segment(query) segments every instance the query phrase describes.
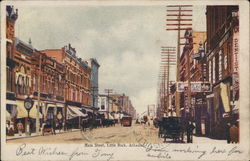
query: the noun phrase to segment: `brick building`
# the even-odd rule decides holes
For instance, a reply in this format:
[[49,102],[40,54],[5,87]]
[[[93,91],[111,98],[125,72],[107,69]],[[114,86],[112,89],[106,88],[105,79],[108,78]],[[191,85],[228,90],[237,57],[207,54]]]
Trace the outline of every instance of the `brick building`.
[[[26,131],[27,129],[28,121],[27,116],[27,112],[24,106],[24,100],[27,96],[31,95],[30,86],[31,88],[31,58],[33,54],[34,50],[31,44],[28,44],[22,41],[15,37],[15,23],[17,19],[18,15],[18,10],[14,11],[13,6],[6,6],[6,36],[7,40],[6,45],[6,56],[7,60],[6,69],[6,98],[6,114],[8,114],[9,118],[7,118],[14,126],[15,129],[17,121],[21,121],[24,125]],[[35,118],[36,111],[33,107],[30,112],[30,117]]]
[[69,44],[60,49],[50,49],[42,50],[41,52],[54,59],[65,66],[65,84],[64,88],[65,92],[64,91],[66,109],[65,107],[65,117],[67,114],[67,108],[70,107],[76,108],[77,107],[78,109],[82,107],[90,107],[91,103],[90,97],[91,95],[91,86],[90,82],[91,76],[91,69],[87,64],[86,62],[76,56],[76,50]]
[[54,59],[41,52],[36,50],[33,55],[32,58],[32,65],[31,74],[32,72],[31,79],[32,77],[31,84],[31,92],[33,96],[34,104],[34,105],[37,109],[39,106],[39,110],[43,116],[43,122],[50,122],[52,125],[53,121],[56,121],[56,117],[60,112],[64,117],[65,113],[64,109],[65,105],[64,106],[65,101],[64,96],[65,74],[65,70],[64,65],[58,62]]
[[239,7],[237,6],[207,6],[207,10],[206,14],[207,18],[207,43],[205,44],[206,54],[204,58],[206,62],[206,80],[212,83],[213,87],[212,93],[206,97],[208,104],[207,106],[210,118],[209,123],[210,123],[209,130],[210,136],[217,138],[225,139],[226,127],[226,122],[235,123],[239,116],[238,108],[237,104],[239,99],[239,74],[238,70],[239,64],[238,65],[239,53],[239,15],[238,17]]
[[[186,44],[183,49],[183,52],[180,59],[180,79],[181,81],[186,83],[186,85],[185,89],[181,94],[181,116],[185,119],[192,119],[196,124],[196,134],[201,136],[202,132],[202,126],[204,133],[205,124],[207,116],[206,111],[205,93],[200,91],[195,92],[192,88],[193,88],[193,85],[190,85],[196,82],[198,86],[202,82],[204,82],[203,75],[203,66],[201,62],[200,64],[199,58],[199,54],[200,56],[202,49],[203,51],[202,44],[205,42],[206,38],[206,32],[200,32],[189,30],[188,29],[185,33],[184,37],[186,38]],[[187,87],[189,86],[190,88]]]

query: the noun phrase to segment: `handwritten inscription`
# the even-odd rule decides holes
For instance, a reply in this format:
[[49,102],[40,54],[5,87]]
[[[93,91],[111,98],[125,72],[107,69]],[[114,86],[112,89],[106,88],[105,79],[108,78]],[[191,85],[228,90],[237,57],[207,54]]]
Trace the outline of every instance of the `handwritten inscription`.
[[[237,147],[239,146],[235,146],[230,149],[214,146],[210,148],[203,149],[203,147],[196,146],[192,145],[187,145],[179,147],[180,146],[174,146],[177,144],[152,144],[150,143],[138,133],[135,133],[136,140],[138,141],[138,144],[92,144],[94,145],[88,144],[83,144],[82,146],[78,146],[74,149],[70,150],[60,149],[60,147],[54,147],[46,146],[36,147],[36,148],[31,145],[21,144],[16,150],[16,156],[20,157],[37,156],[47,156],[45,157],[53,156],[66,158],[68,160],[105,160],[107,161],[116,160],[119,154],[115,154],[113,147],[115,147],[117,153],[117,148],[143,148],[145,152],[145,157],[162,160],[168,160],[177,158],[176,156],[184,155],[194,159],[204,159],[210,157],[223,156],[227,157],[238,156],[244,152]],[[109,148],[108,150],[105,148]]]
[[222,148],[222,149],[215,146],[210,149],[206,148],[207,149],[202,149],[198,146],[194,147],[195,146],[189,146],[187,145],[183,147],[185,148],[177,148],[173,146],[169,146],[171,145],[170,143],[166,144],[152,144],[147,141],[140,132],[138,132],[134,131],[133,133],[136,138],[136,140],[139,144],[138,148],[139,147],[141,147],[145,149],[145,152],[147,152],[147,157],[161,159],[172,159],[172,156],[170,155],[176,155],[176,153],[185,154],[189,154],[195,159],[201,159],[205,157],[205,156],[214,155],[219,155],[223,154],[228,156],[235,155],[243,153],[243,151],[239,150],[237,146],[229,150],[224,148]]
[[[66,151],[60,150],[56,147],[53,148],[49,147],[42,146],[38,148],[34,148],[26,145],[27,144],[21,144],[16,150],[16,156],[37,156],[35,155],[44,156],[63,156],[68,158],[68,160],[79,159],[84,159],[88,157],[98,159],[110,161],[110,160],[114,159],[115,154],[111,152],[105,152],[101,151],[104,149],[98,149],[100,148],[95,149],[92,153],[85,152],[83,148],[78,147],[72,151]],[[85,148],[90,146],[88,145]],[[104,146],[103,144],[102,146]]]

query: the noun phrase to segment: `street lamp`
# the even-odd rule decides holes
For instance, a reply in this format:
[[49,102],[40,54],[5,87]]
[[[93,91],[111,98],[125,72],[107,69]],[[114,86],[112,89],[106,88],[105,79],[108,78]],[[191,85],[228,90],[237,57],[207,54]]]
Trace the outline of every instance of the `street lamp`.
[[30,132],[30,116],[29,115],[30,111],[34,104],[34,100],[33,102],[32,98],[28,97],[24,100],[24,106],[28,113],[28,118],[27,131],[27,135],[28,135],[32,134]]

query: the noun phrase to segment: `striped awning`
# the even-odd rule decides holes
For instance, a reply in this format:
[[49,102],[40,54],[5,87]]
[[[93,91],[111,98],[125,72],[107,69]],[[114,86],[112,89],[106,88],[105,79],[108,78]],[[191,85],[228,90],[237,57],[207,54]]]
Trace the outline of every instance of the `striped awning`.
[[67,111],[67,119],[71,119],[77,117],[87,117],[88,115],[81,112],[81,108],[74,106],[68,106]]

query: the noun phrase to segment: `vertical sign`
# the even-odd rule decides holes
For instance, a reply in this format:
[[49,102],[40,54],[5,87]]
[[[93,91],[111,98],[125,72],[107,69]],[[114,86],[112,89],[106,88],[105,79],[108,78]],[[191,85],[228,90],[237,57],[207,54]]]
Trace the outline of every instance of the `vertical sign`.
[[239,57],[239,26],[236,26],[233,30],[233,39],[232,50],[233,54],[232,55],[233,57],[232,62],[233,60],[232,65],[233,81],[232,80],[233,92],[233,101],[237,99],[236,96],[239,91],[239,71],[238,73],[239,67],[239,61],[238,63]]

